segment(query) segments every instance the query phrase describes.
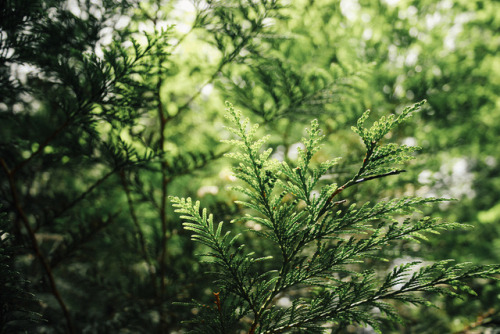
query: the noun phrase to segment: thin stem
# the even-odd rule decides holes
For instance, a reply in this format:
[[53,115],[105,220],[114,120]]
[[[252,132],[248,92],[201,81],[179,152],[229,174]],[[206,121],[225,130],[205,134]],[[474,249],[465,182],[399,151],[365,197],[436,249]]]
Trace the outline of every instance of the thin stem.
[[27,158],[13,168],[10,172],[13,176],[33,159],[42,153],[52,140],[53,140],[68,126],[69,126],[72,120],[72,117],[70,117],[62,124],[39,145],[38,149]]
[[95,189],[98,187],[112,175],[116,172],[117,169],[121,167],[122,166],[119,166],[114,168],[97,181],[84,191],[76,198],[64,207],[56,214],[54,218],[60,217],[63,213],[67,211],[73,207],[81,201],[87,196]]
[[[54,253],[51,257],[50,265],[53,270],[63,261],[68,258],[76,251],[81,248],[87,243],[100,231],[108,226],[114,222],[115,218],[119,215],[121,211],[119,210],[114,214],[113,214],[104,221],[102,220],[95,220],[88,222],[91,229],[87,232],[83,232],[79,235],[78,239],[73,239],[73,243],[65,244],[65,251],[60,256],[58,253]],[[58,250],[59,248],[55,249]]]
[[139,224],[135,210],[133,201],[131,197],[130,190],[128,186],[124,171],[122,170],[120,173],[122,184],[124,190],[127,198],[127,202],[129,207],[129,212],[133,222],[136,229],[136,233],[135,235],[140,247],[142,257],[147,264],[149,273],[150,273],[153,289],[156,289],[156,283],[150,256],[146,244],[144,234]]
[[53,273],[48,261],[42,253],[34,232],[24,211],[21,205],[18,193],[15,185],[15,181],[13,173],[8,167],[4,159],[0,157],[0,163],[7,176],[15,208],[19,215],[28,233],[31,243],[31,245],[43,268],[47,276],[53,294],[60,306],[63,312],[66,321],[68,332],[72,334],[76,332],[74,327],[67,307],[63,300],[61,295],[57,287]]
[[374,141],[368,148],[362,165],[357,173],[353,178],[348,181],[343,185],[335,190],[318,213],[318,218],[325,214],[331,206],[331,204],[336,195],[340,193],[344,190],[354,185],[371,180],[388,176],[396,175],[406,171],[404,170],[395,170],[387,173],[371,176],[364,178],[359,179],[368,166],[371,157],[376,147],[376,143]]
[[395,170],[382,174],[372,176],[356,180],[353,184],[357,184],[371,180],[388,176],[395,175],[405,172],[407,171],[405,170]]
[[[162,302],[166,294],[166,287],[165,283],[166,269],[167,245],[167,234],[169,229],[166,214],[166,205],[168,194],[168,187],[169,179],[167,173],[168,163],[165,156],[166,150],[165,132],[167,120],[161,98],[161,94],[160,92],[162,83],[161,72],[159,75],[156,91],[158,102],[157,112],[158,112],[160,130],[160,143],[159,147],[161,152],[161,159],[160,163],[161,167],[161,183],[160,214],[161,228],[162,234],[161,238],[159,266],[160,272],[160,298]],[[160,332],[163,333],[163,329],[166,327],[164,310],[160,302]]]
[[184,110],[188,108],[191,103],[201,94],[203,87],[213,82],[217,76],[227,64],[233,60],[240,52],[246,44],[250,38],[247,36],[242,39],[241,43],[235,47],[235,49],[228,55],[223,57],[219,63],[217,68],[205,82],[204,84],[200,86],[194,94],[182,105],[178,109],[177,113],[167,118],[166,122],[170,121],[179,116]]
[[[254,334],[257,327],[260,321],[260,317],[265,310],[269,306],[281,289],[282,282],[286,274],[288,264],[291,260],[283,246],[282,235],[276,222],[273,212],[269,203],[270,194],[266,195],[266,187],[260,176],[260,168],[257,163],[258,157],[253,155],[251,144],[246,136],[243,136],[246,148],[246,152],[251,160],[254,174],[258,181],[260,199],[266,209],[266,213],[274,228],[273,230],[279,242],[280,251],[282,252],[283,262],[278,275],[278,279],[272,290],[257,311],[253,305],[252,308],[254,315],[254,319],[249,330],[248,334]],[[243,130],[240,123],[240,129],[243,133]]]
[[221,63],[218,67],[212,74],[196,91],[185,103],[178,108],[177,113],[176,113],[165,118],[165,122],[169,122],[174,119],[178,117],[182,112],[186,110],[189,106],[201,93],[204,87],[214,81],[216,77],[222,69],[225,64],[221,62]]

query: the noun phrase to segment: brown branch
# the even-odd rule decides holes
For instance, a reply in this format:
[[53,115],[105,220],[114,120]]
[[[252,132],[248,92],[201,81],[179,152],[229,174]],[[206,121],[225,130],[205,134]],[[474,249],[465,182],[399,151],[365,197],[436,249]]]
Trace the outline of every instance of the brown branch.
[[56,284],[52,270],[47,260],[43,254],[40,248],[34,232],[22,207],[16,187],[13,171],[9,170],[8,166],[3,158],[0,158],[0,163],[6,174],[7,175],[13,201],[16,210],[28,233],[32,247],[42,266],[47,276],[53,294],[62,309],[66,322],[68,328],[68,332],[72,334],[76,332],[71,319],[68,308],[64,302]]
[[470,331],[477,328],[482,326],[483,325],[488,323],[487,321],[490,317],[496,313],[496,310],[493,308],[491,308],[485,312],[478,315],[475,322],[471,323],[464,328],[464,329],[460,331],[455,333],[456,334],[464,334],[471,333]]
[[165,116],[163,105],[161,101],[160,90],[162,82],[161,78],[159,78],[157,86],[158,114],[160,121],[160,150],[162,154],[160,163],[161,167],[161,174],[162,178],[161,187],[160,210],[160,218],[162,230],[160,262],[160,294],[163,299],[165,291],[165,284],[164,280],[165,270],[166,246],[167,223],[166,218],[166,209],[167,189],[168,179],[166,171],[168,166],[168,164],[165,158],[165,127],[167,120]]
[[[161,174],[162,182],[161,180],[160,217],[162,234],[161,239],[159,265],[160,275],[160,299],[162,302],[165,298],[166,290],[165,278],[166,274],[167,241],[168,223],[167,224],[166,209],[168,191],[167,187],[169,180],[167,173],[168,163],[165,157],[166,147],[165,136],[165,132],[167,120],[163,104],[161,100],[160,90],[162,85],[161,72],[158,79],[156,95],[157,93],[158,105],[157,110],[159,119],[160,143],[161,159],[160,163],[161,167]],[[161,333],[167,332],[167,326],[165,320],[165,313],[163,308],[160,303],[160,324],[159,329]]]
[[215,301],[214,303],[216,304],[217,308],[220,313],[222,312],[221,305],[220,296],[220,292],[213,292],[214,298],[215,296]]

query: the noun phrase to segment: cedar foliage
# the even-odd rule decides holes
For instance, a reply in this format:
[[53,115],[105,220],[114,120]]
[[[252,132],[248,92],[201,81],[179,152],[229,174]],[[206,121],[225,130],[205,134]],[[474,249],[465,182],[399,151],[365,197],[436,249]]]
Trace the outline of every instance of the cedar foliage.
[[[358,151],[337,132],[372,104],[384,109],[377,97],[385,83],[395,88],[401,69],[384,61],[392,30],[397,30],[395,44],[410,53],[408,27],[396,25],[397,11],[385,12],[387,4],[363,5],[363,11],[376,9],[377,27],[385,27],[376,39],[358,46],[360,23],[347,24],[337,1],[292,1],[287,9],[275,0],[194,1],[194,19],[186,32],[180,26],[188,21],[176,18],[176,7],[188,1],[62,0],[8,0],[0,2],[0,197],[10,223],[0,226],[2,240],[1,291],[10,293],[3,314],[15,321],[1,323],[5,331],[28,330],[50,332],[170,332],[198,325],[180,322],[191,317],[188,310],[172,305],[172,301],[193,298],[206,304],[214,302],[229,303],[227,294],[216,297],[207,292],[208,283],[193,256],[197,249],[165,201],[169,194],[193,196],[205,176],[216,182],[214,163],[226,149],[215,139],[222,95],[251,111],[275,130],[268,145],[286,151],[295,141],[295,130],[303,125],[296,121],[312,115],[319,117],[327,135],[334,132],[345,145],[343,159],[324,174],[330,178],[344,175]],[[425,67],[421,78],[404,80],[417,93],[415,99],[429,98],[431,111],[451,119],[459,112],[475,109],[484,86],[494,98],[493,74],[489,84],[471,87],[470,83],[494,72],[471,61],[461,67],[443,58],[429,56],[445,70],[460,74],[461,90],[438,91],[443,100],[436,104],[435,88],[447,84],[448,74],[435,82],[426,79],[433,66]],[[395,145],[373,146],[372,161],[348,189],[334,195],[347,201],[358,183],[399,173],[386,165],[409,156]],[[473,302],[452,307],[448,314],[467,314],[470,319],[497,302],[493,285],[475,281],[476,288],[488,292]],[[444,257],[475,239],[475,247],[486,250],[484,261],[491,262],[493,230],[476,228],[476,237],[463,233],[460,247],[439,247]],[[241,214],[224,191],[204,197],[217,220]],[[254,233],[244,233],[235,242],[279,260],[280,247],[268,248],[268,238],[253,238]],[[279,186],[303,197],[293,168],[281,171]],[[491,123],[491,102],[484,107],[484,123],[465,122],[467,135],[482,131],[482,125]],[[431,149],[442,136],[436,129],[417,126],[417,134],[433,138]],[[494,31],[490,16],[497,12],[489,5],[482,9],[483,28]],[[436,328],[432,317],[416,317],[417,328]],[[422,14],[418,22],[426,22],[425,13],[435,12],[422,1],[412,3]],[[252,268],[263,273],[272,270],[273,260],[255,262]],[[262,176],[271,186],[281,168],[271,167]],[[380,60],[381,70],[372,75],[373,66],[363,63],[366,55],[369,61]],[[354,215],[340,199],[331,200],[340,211]],[[495,191],[486,190],[478,199],[492,202]],[[440,48],[431,43],[421,49],[438,55]],[[404,103],[382,89],[391,105]],[[302,287],[290,290],[292,299],[305,293]],[[129,17],[128,26],[118,29],[118,18]],[[487,142],[495,153],[495,141],[481,138],[481,149]],[[485,40],[480,42],[494,51],[487,34],[481,34]],[[213,84],[216,89],[208,98],[203,89]],[[488,175],[483,181],[492,189],[497,186]],[[286,194],[282,201],[291,205],[294,196]],[[473,103],[466,108],[458,102],[464,98]],[[326,179],[320,177],[315,188],[326,185]],[[165,22],[180,22],[179,30]],[[458,133],[447,138],[454,145]],[[358,263],[351,263],[348,270],[357,270]],[[469,57],[477,59],[482,47]],[[469,213],[475,211],[462,205],[462,211]],[[78,5],[79,12],[72,10],[68,4]],[[113,37],[111,42],[103,43],[104,36]],[[303,204],[299,199],[296,210],[302,210]],[[382,249],[393,253],[398,252],[392,247]],[[359,94],[360,86],[371,89]],[[362,190],[355,197],[368,197]],[[457,303],[453,295],[446,302]],[[151,28],[144,34],[141,25]],[[436,37],[429,41],[442,45]],[[245,315],[242,324],[252,318]]]
[[[192,321],[198,325],[194,333],[230,333],[240,329],[253,333],[271,333],[292,332],[323,333],[326,328],[339,330],[351,323],[371,326],[378,331],[381,319],[386,318],[390,321],[401,321],[392,301],[429,306],[430,302],[418,293],[427,292],[458,297],[460,292],[474,293],[467,285],[467,281],[474,278],[494,278],[500,271],[500,265],[476,265],[469,263],[454,264],[449,260],[429,264],[413,261],[395,267],[384,276],[378,278],[374,270],[357,271],[355,266],[368,258],[382,260],[376,252],[400,240],[418,241],[444,230],[459,228],[460,224],[416,214],[420,207],[445,200],[438,198],[405,197],[348,205],[338,198],[344,190],[368,181],[399,174],[402,170],[394,167],[412,158],[415,147],[381,143],[381,139],[390,131],[411,116],[424,102],[420,102],[403,110],[400,114],[381,118],[370,127],[364,127],[369,113],[364,113],[353,128],[365,145],[366,154],[357,173],[342,185],[319,182],[336,165],[338,158],[313,164],[313,156],[320,150],[323,137],[316,120],[312,121],[306,137],[302,139],[303,147],[298,149],[299,158],[296,166],[270,159],[272,149],[263,149],[268,137],[256,138],[258,124],[253,125],[228,103],[227,116],[233,126],[227,129],[239,138],[227,141],[240,151],[227,154],[238,162],[233,173],[246,185],[233,187],[245,196],[239,203],[251,210],[244,216],[235,218],[232,222],[253,221],[263,228],[249,230],[258,238],[265,239],[265,249],[275,249],[274,256],[268,251],[260,251],[240,243],[241,236],[225,230],[223,222],[215,223],[213,216],[190,198],[171,197],[171,201],[184,222],[184,228],[192,232],[192,240],[205,246],[206,251],[201,254],[209,266],[216,287],[214,293],[215,305],[207,306],[196,302],[186,303],[198,312]],[[285,297],[293,299],[289,305],[280,305],[278,300]]]

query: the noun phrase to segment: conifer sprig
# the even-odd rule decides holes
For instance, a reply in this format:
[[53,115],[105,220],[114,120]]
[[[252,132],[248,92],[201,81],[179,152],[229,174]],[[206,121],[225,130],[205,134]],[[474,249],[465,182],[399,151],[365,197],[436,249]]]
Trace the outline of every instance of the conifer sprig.
[[[247,185],[233,187],[247,197],[239,202],[253,212],[232,221],[250,220],[261,225],[264,229],[255,232],[257,236],[266,240],[275,251],[250,251],[247,246],[238,243],[238,235],[232,237],[230,232],[222,232],[223,223],[214,224],[212,216],[190,199],[171,198],[176,211],[183,214],[184,228],[193,232],[192,239],[209,248],[203,255],[212,258],[211,267],[216,277],[217,289],[221,291],[216,303],[205,316],[200,312],[195,321],[210,323],[229,324],[246,330],[250,333],[269,333],[296,332],[319,333],[324,331],[326,325],[338,328],[347,323],[370,325],[377,330],[382,316],[392,321],[402,321],[390,300],[416,304],[429,304],[419,293],[426,292],[456,296],[458,291],[472,292],[464,282],[474,278],[491,278],[500,272],[500,266],[480,266],[468,264],[451,265],[449,260],[425,266],[416,261],[397,266],[381,279],[372,271],[357,271],[358,265],[368,258],[385,260],[378,255],[381,249],[399,240],[426,241],[427,235],[463,226],[423,215],[419,208],[444,200],[437,198],[405,197],[371,203],[344,205],[345,200],[333,202],[334,197],[348,187],[401,172],[393,166],[411,159],[416,148],[393,144],[381,145],[380,141],[389,131],[409,117],[423,103],[419,103],[406,109],[398,116],[383,117],[368,129],[362,127],[369,113],[363,115],[354,130],[366,145],[366,154],[359,170],[343,185],[329,184],[323,185],[318,181],[337,163],[338,158],[316,164],[313,157],[320,149],[323,138],[317,120],[312,121],[306,137],[302,139],[304,149],[299,149],[296,167],[270,159],[271,149],[263,149],[268,136],[256,140],[258,125],[253,125],[228,103],[227,116],[234,126],[227,129],[239,138],[225,141],[239,148],[239,152],[227,154],[239,163],[234,169],[236,176]],[[293,300],[289,306],[279,306],[278,300],[284,296]],[[415,218],[400,219],[419,211]],[[257,265],[261,260],[269,260],[265,266]],[[232,302],[221,302],[221,298]]]

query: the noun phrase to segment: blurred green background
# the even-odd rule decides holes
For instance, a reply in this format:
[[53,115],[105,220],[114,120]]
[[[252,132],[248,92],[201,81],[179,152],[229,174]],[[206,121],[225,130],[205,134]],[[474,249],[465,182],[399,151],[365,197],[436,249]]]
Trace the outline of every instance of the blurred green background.
[[[181,333],[190,327],[180,321],[189,319],[192,311],[171,303],[195,298],[209,302],[214,288],[196,257],[197,250],[166,199],[170,195],[198,198],[220,219],[229,220],[237,216],[236,194],[226,188],[235,182],[230,171],[231,162],[222,155],[231,148],[219,142],[229,136],[224,127],[224,101],[228,100],[270,134],[275,158],[293,161],[304,127],[317,117],[328,140],[320,155],[344,158],[334,174],[340,183],[349,177],[364,154],[361,142],[349,129],[366,108],[373,110],[373,118],[401,111],[406,105],[426,99],[424,109],[386,140],[422,147],[403,174],[364,186],[346,195],[355,201],[409,195],[457,198],[425,213],[474,226],[470,229],[448,232],[420,244],[402,244],[386,251],[396,262],[416,258],[426,260],[452,259],[485,264],[500,263],[500,174],[498,149],[500,126],[500,2],[472,0],[411,1],[407,0],[350,0],[244,1],[8,0],[0,3],[0,161],[0,202],[5,213],[2,229],[12,237],[2,240],[3,257],[21,278],[1,283],[35,295],[21,304],[6,293],[2,302],[2,332],[62,333],[70,326],[81,333]],[[500,284],[479,280],[470,284],[479,296],[461,300],[429,297],[440,309],[418,309],[400,304],[406,326],[387,325],[383,333],[496,333],[500,327]],[[351,333],[367,333],[353,325]],[[246,227],[233,224],[235,230]]]

